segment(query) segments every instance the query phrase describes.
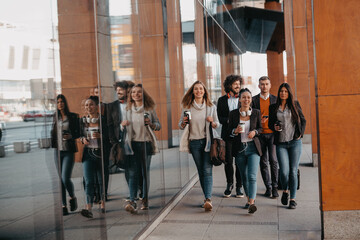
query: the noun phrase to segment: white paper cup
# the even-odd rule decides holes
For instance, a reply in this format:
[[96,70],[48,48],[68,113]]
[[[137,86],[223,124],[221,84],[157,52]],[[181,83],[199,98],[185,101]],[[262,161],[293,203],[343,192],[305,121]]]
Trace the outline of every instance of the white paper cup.
[[241,133],[245,133],[245,123],[239,123],[238,126],[240,126],[242,128]]

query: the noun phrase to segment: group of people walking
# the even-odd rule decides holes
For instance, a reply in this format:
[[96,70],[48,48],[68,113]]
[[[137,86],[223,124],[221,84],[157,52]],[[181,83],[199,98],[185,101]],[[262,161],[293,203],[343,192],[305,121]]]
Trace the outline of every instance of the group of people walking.
[[161,126],[155,111],[155,103],[151,97],[143,88],[141,84],[135,84],[129,81],[122,81],[114,84],[118,99],[110,104],[99,103],[99,96],[91,96],[85,100],[84,107],[85,116],[80,117],[74,113],[70,112],[65,96],[61,94],[57,96],[57,112],[54,116],[52,135],[52,146],[58,150],[55,154],[56,165],[61,175],[63,215],[69,215],[66,200],[66,190],[69,195],[70,210],[74,212],[77,208],[77,199],[74,193],[74,186],[71,180],[71,175],[74,164],[74,153],[77,152],[76,139],[80,141],[83,146],[82,159],[86,200],[85,208],[81,210],[81,215],[88,218],[93,218],[92,208],[96,198],[96,192],[101,193],[98,201],[101,212],[105,214],[105,202],[107,198],[107,192],[109,177],[109,158],[111,146],[119,143],[125,152],[125,176],[129,189],[129,199],[125,209],[132,213],[137,211],[136,199],[142,199],[141,210],[148,210],[148,194],[150,181],[149,170],[152,155],[158,152],[158,148],[154,131],[160,130]]
[[[209,91],[201,81],[196,81],[186,92],[181,102],[182,110],[178,128],[184,130],[180,143],[180,150],[191,153],[197,169],[200,183],[204,196],[203,208],[207,211],[212,211],[212,187],[213,183],[212,166],[210,159],[211,135],[217,136],[216,129],[222,126],[221,137],[226,143],[226,160],[224,166],[226,178],[226,186],[224,197],[230,197],[235,184],[235,197],[244,197],[243,188],[247,199],[245,207],[252,215],[257,209],[255,203],[257,191],[257,174],[259,166],[266,189],[265,196],[274,198],[278,197],[278,172],[284,190],[281,199],[282,204],[287,205],[292,209],[296,208],[297,173],[302,147],[301,137],[304,133],[306,122],[299,103],[295,101],[289,83],[280,84],[277,97],[270,94],[271,83],[269,77],[260,77],[259,82],[260,94],[253,97],[249,89],[243,87],[243,79],[237,75],[229,75],[224,82],[225,95],[219,98],[217,107],[211,100]],[[110,104],[99,103],[99,96],[90,96],[84,103],[85,114],[81,117],[70,111],[65,96],[60,94],[57,98],[57,112],[54,116],[54,122],[52,130],[52,146],[57,149],[55,157],[62,185],[62,194],[63,216],[68,214],[66,191],[69,195],[70,212],[78,208],[71,175],[74,164],[74,154],[77,150],[76,138],[83,144],[82,161],[86,201],[85,208],[80,211],[84,217],[93,218],[92,209],[95,202],[99,203],[100,210],[104,214],[109,178],[109,158],[112,152],[111,148],[118,144],[125,154],[125,177],[129,190],[129,196],[124,210],[134,214],[140,209],[146,211],[149,207],[150,166],[151,156],[159,152],[156,138],[154,132],[161,130],[161,124],[156,114],[154,101],[141,85],[128,81],[121,81],[114,84],[118,99]],[[142,200],[139,208],[136,200]],[[96,199],[96,192],[101,194]],[[268,169],[270,163],[270,174]]]
[[283,191],[281,199],[281,203],[292,209],[296,208],[297,173],[302,149],[302,143],[301,139],[305,130],[306,122],[299,103],[295,101],[289,83],[284,83],[279,86],[277,97],[270,94],[271,83],[269,78],[265,76],[259,79],[260,94],[253,96],[249,89],[243,87],[243,79],[237,75],[230,75],[225,79],[224,84],[225,95],[219,98],[217,108],[210,100],[209,94],[204,84],[198,80],[189,89],[182,100],[183,112],[180,120],[179,127],[184,130],[180,143],[180,151],[189,151],[192,155],[197,168],[201,187],[205,198],[203,206],[206,212],[212,210],[211,196],[212,192],[212,166],[210,162],[210,147],[211,143],[209,131],[218,128],[222,123],[221,137],[225,142],[225,172],[227,184],[224,194],[226,198],[230,197],[234,186],[234,172],[233,163],[235,158],[236,197],[245,197],[241,189],[243,185],[247,201],[244,207],[251,215],[258,210],[255,202],[257,191],[257,174],[259,166],[266,189],[265,196],[275,198],[279,197],[278,190],[278,173],[280,168],[280,177]]

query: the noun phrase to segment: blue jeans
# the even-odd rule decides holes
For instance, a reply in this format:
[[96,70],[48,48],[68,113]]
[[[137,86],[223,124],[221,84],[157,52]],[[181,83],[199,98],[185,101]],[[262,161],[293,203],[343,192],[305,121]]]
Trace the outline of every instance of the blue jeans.
[[206,139],[202,139],[198,140],[194,140],[190,141],[189,146],[190,151],[192,155],[196,165],[200,181],[200,184],[206,199],[208,198],[211,199],[212,193],[213,178],[212,175],[212,165],[210,161],[210,152],[206,152],[204,151],[206,143]]
[[[63,206],[66,206],[66,190],[68,191],[69,195],[71,198],[75,197],[74,190],[74,186],[72,181],[71,180],[71,176],[74,165],[74,154],[73,152],[65,151],[60,151],[60,162],[59,164],[58,157],[58,153],[59,152],[55,151],[55,160],[56,166],[60,176],[61,176],[62,188],[62,202]],[[60,166],[60,170],[59,172],[59,168]]]
[[85,181],[86,204],[93,204],[95,187],[95,179],[97,179],[97,182],[100,189],[99,189],[101,200],[104,200],[104,192],[102,172],[102,165],[101,152],[98,150],[96,150],[88,148],[84,148],[83,159],[83,172],[85,180]]
[[300,160],[300,156],[302,151],[302,143],[301,139],[297,140],[293,140],[289,142],[285,143],[280,143],[276,146],[276,150],[280,168],[280,177],[282,185],[284,189],[290,189],[290,199],[295,199],[296,195],[297,187],[298,184],[297,179],[297,172]]
[[148,194],[150,183],[149,168],[150,170],[152,148],[150,142],[138,142],[132,141],[132,148],[134,155],[127,156],[126,163],[129,190],[130,194],[130,201],[134,201],[137,195],[138,190],[140,185],[142,188],[143,196],[139,196],[148,201]]
[[260,156],[253,141],[247,143],[247,148],[245,144],[241,143],[246,149],[242,148],[241,152],[237,153],[235,159],[236,165],[240,171],[241,176],[243,183],[244,189],[247,196],[251,199],[255,199],[257,191],[257,184],[256,182],[257,178],[257,174],[260,161]]

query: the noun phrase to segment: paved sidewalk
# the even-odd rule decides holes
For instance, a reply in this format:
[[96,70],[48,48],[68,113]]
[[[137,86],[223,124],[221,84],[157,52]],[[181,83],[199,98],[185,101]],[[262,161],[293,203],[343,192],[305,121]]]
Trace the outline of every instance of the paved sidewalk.
[[271,199],[263,196],[265,189],[261,177],[260,172],[258,172],[258,192],[256,202],[258,210],[254,215],[249,215],[243,207],[246,202],[245,198],[240,199],[235,197],[227,198],[222,197],[225,185],[225,177],[223,166],[214,168],[213,207],[213,211],[206,213],[200,206],[203,201],[203,195],[199,183],[194,186],[146,239],[150,240],[161,239],[185,239],[189,240],[202,239],[260,239],[268,240],[273,239],[282,239],[286,240],[295,239],[321,239],[321,225],[319,205],[318,173],[318,169],[311,167],[311,144],[304,144],[300,165],[301,177],[301,182],[300,189],[297,193],[297,201],[298,205],[296,210],[291,210],[280,203],[281,191],[279,199]]

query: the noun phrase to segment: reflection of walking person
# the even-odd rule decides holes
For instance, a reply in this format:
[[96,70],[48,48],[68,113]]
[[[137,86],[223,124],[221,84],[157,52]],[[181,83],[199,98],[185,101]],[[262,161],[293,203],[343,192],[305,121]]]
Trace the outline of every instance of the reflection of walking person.
[[289,84],[287,83],[282,83],[279,88],[277,99],[275,104],[270,105],[269,110],[269,126],[275,133],[274,143],[276,146],[276,151],[280,168],[280,178],[282,186],[284,190],[281,199],[282,205],[287,205],[289,201],[289,189],[290,191],[290,198],[289,209],[295,209],[297,205],[295,200],[298,182],[297,177],[297,172],[300,160],[302,149],[302,143],[301,139],[305,130],[306,122],[299,103],[295,101]]
[[[125,138],[125,134],[126,132],[123,127],[127,125],[122,122],[126,120],[126,109],[128,92],[134,85],[134,83],[127,81],[119,81],[114,84],[114,88],[115,88],[118,99],[113,102],[108,104],[106,112],[107,114],[107,122],[109,134],[109,139],[112,146],[119,144],[122,148]],[[127,183],[129,182],[128,171],[125,167],[125,178]],[[122,131],[120,125],[123,125]]]
[[[182,137],[180,144],[180,149],[185,149],[184,145],[188,145],[188,149],[192,155],[198,172],[201,187],[205,198],[203,206],[206,211],[212,211],[212,201],[211,203],[213,181],[212,172],[212,165],[210,161],[210,148],[211,144],[210,133],[210,125],[212,126],[211,130],[218,127],[219,125],[218,117],[216,111],[216,106],[212,104],[209,94],[204,84],[197,80],[189,89],[184,96],[181,103],[182,103],[183,111],[179,124],[180,129],[185,129],[183,134],[187,136],[186,138]],[[191,114],[191,120],[189,117],[189,111]],[[185,116],[184,112],[188,112]]]
[[246,88],[240,91],[240,99],[241,107],[230,112],[229,121],[228,134],[234,138],[233,143],[233,155],[234,153],[237,168],[239,168],[245,192],[248,200],[245,206],[249,213],[253,213],[258,209],[255,205],[255,201],[257,190],[257,174],[261,155],[262,155],[260,142],[258,137],[262,130],[261,123],[261,115],[259,110],[250,108],[252,98],[250,90]]
[[53,125],[51,133],[52,139],[52,147],[58,149],[55,152],[56,165],[61,176],[63,213],[63,215],[68,215],[68,210],[66,202],[66,190],[70,197],[69,204],[70,202],[70,210],[74,212],[77,208],[77,200],[75,196],[73,183],[71,180],[71,176],[74,165],[74,154],[77,150],[75,142],[75,139],[79,137],[79,128],[78,115],[74,113],[70,112],[65,96],[61,94],[57,96],[57,114],[54,115]]
[[130,195],[130,201],[124,208],[131,213],[135,213],[137,209],[137,205],[135,201],[140,180],[142,183],[143,189],[142,194],[142,203],[141,210],[147,210],[149,206],[148,199],[148,194],[150,183],[149,169],[152,155],[158,152],[157,142],[153,131],[160,131],[161,126],[155,110],[155,103],[148,93],[143,89],[142,84],[137,84],[130,90],[127,107],[126,120],[121,122],[121,128],[126,127],[125,145],[124,146],[126,155],[128,155],[127,162],[127,167],[129,180],[128,183]]
[[[101,133],[100,134],[100,116],[104,122],[103,117],[99,113],[99,98],[96,96],[90,96],[85,103],[85,109],[87,116],[82,118],[80,130],[81,130],[81,142],[85,145],[82,159],[84,176],[85,180],[85,184],[86,202],[85,209],[82,209],[81,214],[89,219],[93,217],[92,211],[92,207],[94,199],[94,195],[95,187],[94,183],[95,177],[99,183],[100,197],[100,208],[102,213],[106,212],[105,211],[105,202],[104,204],[105,196],[104,187],[102,175],[103,163],[102,159],[101,134],[108,134],[105,128],[107,124],[103,124]],[[103,136],[104,140],[107,138]]]

